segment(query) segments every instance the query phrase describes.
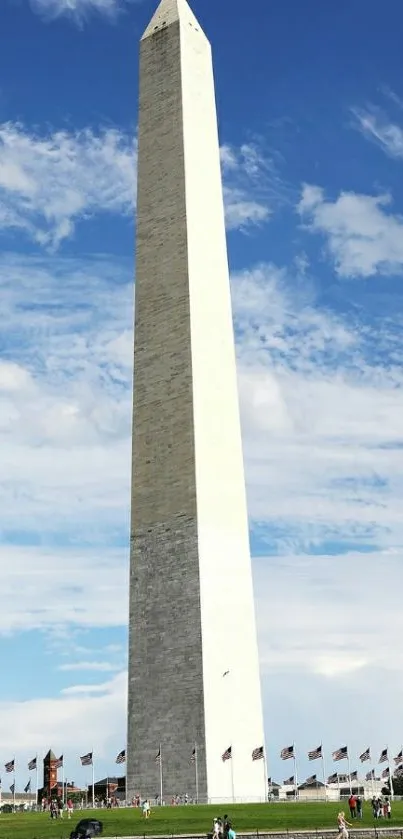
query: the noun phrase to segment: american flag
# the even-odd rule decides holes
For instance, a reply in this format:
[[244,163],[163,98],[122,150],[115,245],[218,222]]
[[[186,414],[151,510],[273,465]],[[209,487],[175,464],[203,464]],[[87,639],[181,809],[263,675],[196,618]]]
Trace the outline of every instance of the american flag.
[[327,782],[328,784],[337,783],[338,781],[338,775],[339,774],[335,773],[328,777]]
[[367,773],[366,776],[366,781],[370,781],[375,780],[375,770],[373,769]]
[[[63,755],[61,755],[54,763],[54,768],[59,769],[63,767]],[[84,763],[81,765],[91,765],[89,764],[84,764]],[[81,760],[83,760],[82,757]],[[92,759],[91,762],[92,764]]]
[[125,763],[126,759],[126,750],[123,750],[117,755],[116,760],[116,764],[121,764]]
[[268,786],[271,787],[272,785],[272,779],[270,776],[267,780]]
[[292,776],[283,782],[285,786],[286,785],[295,785],[295,779],[294,775]]
[[322,744],[315,749],[308,752],[308,755],[309,761],[313,761],[322,758]]
[[14,759],[5,764],[5,769],[7,773],[9,773],[14,772],[15,768],[15,761]]
[[85,755],[80,757],[81,765],[84,766],[88,766],[93,764],[93,753],[91,752]]
[[371,758],[370,748],[369,747],[360,755],[360,759],[361,763],[363,763],[370,760]]
[[312,784],[316,783],[317,779],[317,775],[315,774],[306,779],[305,783],[308,784]]
[[232,748],[231,746],[223,753],[222,757],[222,761],[225,762],[228,760],[230,760],[232,757]]
[[31,788],[31,782],[30,779],[24,789],[25,794],[26,793],[30,792]]
[[333,761],[338,761],[343,760],[348,758],[348,750],[347,746],[345,746],[340,748],[332,753],[332,757]]
[[390,774],[390,771],[388,766],[382,773],[381,775],[382,779],[386,779],[389,778]]
[[252,753],[252,761],[256,761],[264,759],[264,748],[265,747],[262,746],[255,748]]
[[355,771],[350,774],[350,780],[353,781],[357,781],[358,779],[358,773],[359,772]]
[[388,750],[387,748],[382,750],[378,763],[380,764],[388,761]]
[[32,771],[36,769],[37,767],[37,759],[36,757],[33,759],[28,763],[28,767],[29,771]]
[[191,756],[191,760],[190,761],[192,764],[196,762],[197,754],[197,752],[196,745],[193,749]]
[[294,745],[286,747],[284,747],[281,751],[280,756],[282,760],[286,760],[294,757]]
[[15,791],[15,783],[12,783],[10,786],[10,790],[13,795],[14,795]]
[[160,748],[155,758],[155,763],[160,765],[161,763],[161,748]]
[[400,777],[403,775],[403,764],[399,766],[398,766],[395,771],[395,776]]
[[394,761],[395,765],[399,765],[403,760],[403,750],[401,750],[398,755],[394,758]]

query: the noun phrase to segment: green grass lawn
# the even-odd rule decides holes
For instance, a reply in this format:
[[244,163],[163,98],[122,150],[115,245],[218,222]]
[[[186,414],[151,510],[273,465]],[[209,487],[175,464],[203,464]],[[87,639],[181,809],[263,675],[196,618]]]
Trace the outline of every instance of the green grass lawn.
[[[136,808],[77,812],[69,822],[66,815],[63,821],[52,821],[48,814],[0,814],[0,839],[63,839],[68,836],[72,828],[80,818],[95,815],[104,822],[104,835],[117,837],[134,835],[143,836],[158,834],[167,836],[194,833],[207,834],[211,827],[213,817],[227,813],[232,820],[236,832],[277,831],[284,830],[334,828],[336,834],[336,815],[340,808],[348,809],[346,804],[333,803],[300,803],[289,802],[256,805],[163,807],[152,810],[149,820],[145,821],[140,811]],[[379,821],[378,826],[394,826],[399,829],[403,824],[403,802],[395,802],[393,806],[392,818],[391,822]],[[364,817],[356,826],[370,827],[374,825],[370,803],[365,803],[364,808]]]

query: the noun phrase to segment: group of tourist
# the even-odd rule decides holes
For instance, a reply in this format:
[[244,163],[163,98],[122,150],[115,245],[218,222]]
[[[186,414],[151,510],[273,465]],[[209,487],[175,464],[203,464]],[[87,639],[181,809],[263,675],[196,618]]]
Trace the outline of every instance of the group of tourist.
[[229,819],[228,815],[226,813],[223,818],[219,817],[214,818],[213,822],[213,826],[212,833],[213,839],[236,839],[236,834],[233,828],[232,823]]
[[[371,801],[374,819],[385,818],[391,819],[391,803],[388,797],[381,798],[374,796]],[[337,820],[338,832],[337,839],[348,839],[348,827],[352,827],[352,823],[347,821],[344,811],[341,811],[338,815]],[[360,796],[356,796],[352,794],[348,802],[351,818],[362,818],[362,800]]]
[[[385,798],[373,796],[371,803],[374,819],[387,818],[391,819],[391,804],[390,799],[386,796]],[[351,819],[362,819],[363,811],[363,802],[361,796],[352,794],[348,801]]]
[[386,818],[391,819],[391,804],[390,799],[386,797],[384,798],[376,797],[374,796],[371,801],[373,811],[373,815],[374,819]]
[[351,818],[356,818],[361,819],[363,811],[363,804],[361,796],[352,794],[351,793],[348,803]]
[[54,798],[49,801],[45,798],[42,801],[42,807],[43,811],[49,810],[49,812],[51,819],[63,819],[65,809],[69,820],[73,814],[74,808],[73,801],[69,798],[65,804],[62,798]]

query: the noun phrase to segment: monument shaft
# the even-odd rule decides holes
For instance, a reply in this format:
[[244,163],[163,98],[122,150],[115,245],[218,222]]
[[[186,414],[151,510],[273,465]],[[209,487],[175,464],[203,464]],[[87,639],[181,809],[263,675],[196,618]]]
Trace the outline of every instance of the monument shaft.
[[[179,794],[196,795],[196,773],[191,753],[196,745],[199,800],[263,799],[266,792],[261,764],[252,763],[251,753],[264,742],[234,344],[213,75],[210,45],[185,0],[163,0],[141,40],[135,314],[134,403],[130,597],[127,792],[153,798],[159,791],[159,768],[154,761],[161,744],[164,798]],[[224,762],[221,755],[232,746],[232,760]]]

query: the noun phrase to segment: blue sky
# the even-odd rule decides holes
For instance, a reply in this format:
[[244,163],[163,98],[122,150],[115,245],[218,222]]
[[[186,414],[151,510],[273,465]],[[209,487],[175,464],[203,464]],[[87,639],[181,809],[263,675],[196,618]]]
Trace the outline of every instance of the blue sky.
[[[400,38],[403,10],[398,0],[346,0],[325,8],[321,0],[253,0],[253,4],[193,1],[193,9],[213,43],[251,533],[270,774],[280,781],[291,773],[278,760],[279,749],[296,740],[302,777],[312,773],[304,754],[323,740],[326,753],[348,742],[353,762],[365,747],[400,749],[402,736],[398,721],[403,697],[401,635],[403,458],[402,287],[403,259],[403,98]],[[66,775],[78,782],[89,780],[77,757],[95,746],[98,775],[112,774],[115,756],[124,746],[132,330],[138,40],[157,4],[152,0],[2,0],[0,11],[0,278],[2,310],[0,325],[0,561],[0,667],[7,675],[0,687],[0,763],[18,757],[17,785],[27,783],[26,761],[50,747],[66,756]]]

